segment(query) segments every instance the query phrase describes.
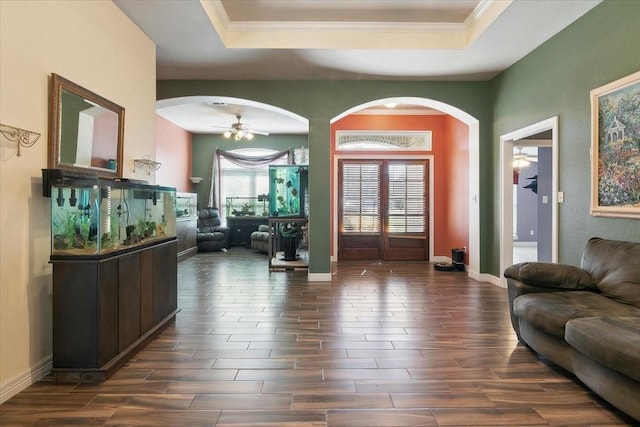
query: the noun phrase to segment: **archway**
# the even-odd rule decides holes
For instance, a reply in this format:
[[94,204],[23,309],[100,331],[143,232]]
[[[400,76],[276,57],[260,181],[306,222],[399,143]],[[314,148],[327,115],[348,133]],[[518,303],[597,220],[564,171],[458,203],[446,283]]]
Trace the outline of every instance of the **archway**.
[[[343,118],[361,110],[390,103],[417,105],[437,110],[458,120],[466,125],[468,130],[468,148],[469,152],[468,159],[469,180],[468,185],[468,199],[469,215],[468,219],[469,263],[468,273],[470,277],[479,278],[480,274],[480,254],[479,235],[480,223],[479,200],[479,121],[467,113],[451,105],[432,99],[416,97],[395,97],[375,100],[354,107],[331,119],[332,124]],[[334,207],[332,214],[336,219],[337,194],[336,187],[332,193],[332,203]],[[332,231],[334,242],[334,254],[336,250],[335,246],[337,229],[335,222]],[[335,169],[332,181],[336,182]]]

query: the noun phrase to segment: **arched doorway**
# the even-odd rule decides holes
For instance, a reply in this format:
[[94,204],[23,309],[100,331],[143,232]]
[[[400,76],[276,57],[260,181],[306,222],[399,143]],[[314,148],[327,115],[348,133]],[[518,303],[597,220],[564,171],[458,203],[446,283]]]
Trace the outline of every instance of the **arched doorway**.
[[[479,246],[479,172],[478,162],[479,152],[478,146],[479,140],[479,121],[467,113],[453,106],[432,99],[412,97],[397,97],[376,100],[353,107],[331,120],[332,125],[338,122],[342,119],[360,111],[374,107],[378,107],[388,103],[419,106],[431,109],[460,121],[465,127],[465,137],[468,142],[468,160],[465,166],[468,171],[468,191],[464,195],[468,208],[468,227],[467,236],[469,245],[468,250],[469,257],[468,262],[470,276],[479,276],[480,257]],[[338,180],[337,173],[337,161],[340,155],[335,153],[332,146],[332,163],[333,167],[332,180],[333,184],[332,199],[332,220],[333,258],[337,252],[337,216],[338,198],[337,184]],[[437,257],[430,250],[430,261],[438,261]],[[433,248],[433,242],[430,242],[430,247]],[[389,157],[387,152],[384,156]]]

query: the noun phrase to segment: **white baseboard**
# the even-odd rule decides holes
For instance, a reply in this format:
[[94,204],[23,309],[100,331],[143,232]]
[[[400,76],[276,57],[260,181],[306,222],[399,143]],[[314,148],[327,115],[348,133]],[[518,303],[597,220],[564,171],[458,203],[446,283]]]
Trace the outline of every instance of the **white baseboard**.
[[505,284],[500,278],[490,274],[484,273],[480,273],[469,271],[468,272],[469,277],[475,280],[487,282],[492,284],[498,287],[506,288]]
[[50,373],[52,366],[52,356],[50,355],[43,359],[33,367],[3,384],[0,385],[0,405],[27,388],[31,385],[40,380]]
[[536,247],[538,246],[538,242],[536,241],[513,241],[513,247]]

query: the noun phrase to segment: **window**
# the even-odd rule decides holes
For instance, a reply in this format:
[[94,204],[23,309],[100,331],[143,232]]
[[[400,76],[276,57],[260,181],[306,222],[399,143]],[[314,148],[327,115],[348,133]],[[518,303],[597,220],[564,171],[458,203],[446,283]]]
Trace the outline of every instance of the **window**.
[[432,148],[432,131],[373,131],[369,132],[355,131],[336,131],[336,150],[381,150],[385,151],[396,150],[417,150],[430,151]]
[[388,183],[388,233],[425,233],[425,165],[422,163],[391,163],[388,167],[389,174]]
[[381,165],[378,161],[368,163],[343,163],[341,176],[342,182],[342,198],[341,202],[342,208],[342,232],[349,233],[380,233],[380,171]]
[[[224,203],[227,197],[252,198],[262,194],[267,194],[269,191],[268,173],[269,165],[252,168],[244,167],[233,164],[222,156],[220,160],[221,179],[220,183],[221,199]],[[231,151],[234,153],[251,156],[261,156],[277,152],[275,150],[256,148],[246,148]],[[272,164],[287,164],[287,159],[284,157]]]

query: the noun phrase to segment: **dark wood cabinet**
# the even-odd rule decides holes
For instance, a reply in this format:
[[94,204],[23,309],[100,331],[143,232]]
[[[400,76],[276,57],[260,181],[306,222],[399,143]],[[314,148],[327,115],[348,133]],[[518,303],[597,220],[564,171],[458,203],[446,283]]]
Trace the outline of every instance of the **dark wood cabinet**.
[[104,258],[84,259],[80,257],[65,259],[52,259],[53,273],[53,373],[57,382],[98,382],[107,378],[144,344],[172,320],[177,312],[177,240],[171,240]]
[[269,218],[265,216],[229,216],[227,219],[227,225],[229,229],[229,242],[230,246],[239,246],[250,247],[251,241],[250,237],[251,233],[258,230],[258,226],[262,224],[267,225]]
[[176,223],[176,236],[178,240],[178,262],[198,253],[197,240],[197,222],[198,218],[197,193],[176,192],[176,210],[177,214]]
[[197,243],[197,217],[186,219],[180,219],[176,221],[176,233],[178,241],[178,262],[196,254],[198,252]]

